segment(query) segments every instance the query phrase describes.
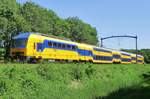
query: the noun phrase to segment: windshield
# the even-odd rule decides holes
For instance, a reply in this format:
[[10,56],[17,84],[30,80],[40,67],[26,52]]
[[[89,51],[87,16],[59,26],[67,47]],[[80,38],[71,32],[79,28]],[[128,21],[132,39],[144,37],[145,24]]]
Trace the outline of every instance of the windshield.
[[12,47],[15,48],[25,48],[26,46],[26,44],[27,40],[25,39],[14,39],[12,42]]

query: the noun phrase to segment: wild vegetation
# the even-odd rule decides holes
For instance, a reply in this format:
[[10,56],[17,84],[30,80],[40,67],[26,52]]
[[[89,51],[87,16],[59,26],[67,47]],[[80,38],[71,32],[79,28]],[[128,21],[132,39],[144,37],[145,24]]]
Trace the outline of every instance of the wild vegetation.
[[21,32],[35,32],[48,34],[63,37],[70,38],[72,41],[81,42],[92,44],[96,44],[97,43],[97,39],[96,36],[97,32],[95,28],[94,28],[90,25],[84,22],[77,17],[71,17],[64,19],[60,18],[54,11],[41,7],[40,6],[30,2],[26,2],[25,4],[21,5],[16,2],[16,0],[0,0],[0,40],[5,42],[4,43],[5,52],[4,57],[5,59],[9,58],[10,45],[12,37]]
[[71,63],[67,64],[63,63],[45,63],[43,64],[5,64],[0,66],[0,97],[3,99],[135,99],[135,97],[137,97],[136,99],[149,99],[150,95],[149,93],[150,91],[150,66],[148,65],[119,65],[121,64],[116,65],[110,64],[106,65],[92,64],[84,64],[86,63],[79,64]]

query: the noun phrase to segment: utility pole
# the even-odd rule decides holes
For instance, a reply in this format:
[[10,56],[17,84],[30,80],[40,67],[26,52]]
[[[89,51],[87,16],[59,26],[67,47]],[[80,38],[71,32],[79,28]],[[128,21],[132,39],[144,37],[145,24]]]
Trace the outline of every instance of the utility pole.
[[103,47],[103,38],[101,38],[101,47]]
[[138,63],[138,54],[137,56],[138,52],[138,47],[137,42],[138,44],[137,38],[138,40],[137,36],[138,35],[135,36],[136,42],[136,63]]

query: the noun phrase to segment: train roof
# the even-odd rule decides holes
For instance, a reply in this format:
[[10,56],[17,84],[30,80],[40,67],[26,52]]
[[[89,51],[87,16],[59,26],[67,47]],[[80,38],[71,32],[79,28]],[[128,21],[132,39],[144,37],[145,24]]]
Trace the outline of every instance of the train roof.
[[30,35],[32,33],[28,32],[26,33],[21,33],[16,36],[13,37],[13,39],[27,39]]
[[138,54],[137,56],[143,58],[143,56]]

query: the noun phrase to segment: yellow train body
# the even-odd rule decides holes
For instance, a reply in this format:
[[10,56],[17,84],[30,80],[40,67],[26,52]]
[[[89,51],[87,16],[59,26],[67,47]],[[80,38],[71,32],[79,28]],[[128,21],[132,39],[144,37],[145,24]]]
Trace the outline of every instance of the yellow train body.
[[[77,45],[79,50],[78,51],[79,54],[78,57],[80,61],[88,61],[92,62],[93,61],[92,54],[92,49],[93,51],[92,46],[85,44],[80,44],[78,43]],[[85,52],[82,52],[83,51]]]
[[144,64],[144,57],[140,55],[138,55],[137,62],[139,64]]
[[[106,49],[107,48],[98,47],[91,45],[73,42],[71,41],[49,36],[36,33],[23,33],[14,37],[13,39],[11,51],[10,53],[12,57],[18,59],[16,58],[31,60],[35,59],[38,60],[42,59],[55,60],[63,60],[70,61],[68,60],[75,61],[83,61],[97,63],[121,63],[126,64],[135,63],[135,60],[132,60],[132,57],[136,57],[132,54],[127,54],[127,53],[114,50]],[[138,59],[138,63],[142,64],[143,62],[144,64],[144,58],[141,56],[139,56]]]
[[124,64],[131,64],[131,55],[130,54],[125,52],[121,52],[121,63]]
[[[28,47],[27,45],[27,49],[31,49],[33,50],[29,50],[28,56],[35,56],[37,58],[48,59],[69,60],[79,60],[78,55],[78,53],[72,49],[71,48],[72,46],[76,44],[76,43],[68,41],[63,40],[59,40],[54,38],[47,37],[39,35],[34,35],[34,34],[30,36],[29,43],[30,43]],[[41,48],[37,46],[41,46],[37,44],[43,44]],[[67,51],[65,48],[66,46],[68,49]],[[53,42],[53,45],[50,44]],[[35,49],[34,47],[35,45]]]
[[121,63],[121,53],[118,51],[114,50],[113,52],[112,50],[113,58],[113,63]]
[[93,62],[96,63],[112,63],[112,52],[107,49],[95,47],[93,49],[93,57],[94,55]]
[[136,54],[131,54],[131,58],[132,58],[131,62],[132,64],[136,64]]

